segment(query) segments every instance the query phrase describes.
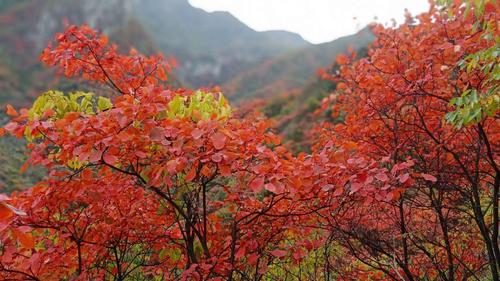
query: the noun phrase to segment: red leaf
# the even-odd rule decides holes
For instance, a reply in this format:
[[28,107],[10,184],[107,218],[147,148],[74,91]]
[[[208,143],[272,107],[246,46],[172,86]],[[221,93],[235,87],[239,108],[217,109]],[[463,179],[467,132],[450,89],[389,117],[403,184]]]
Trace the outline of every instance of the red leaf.
[[196,175],[196,171],[197,167],[195,166],[193,166],[189,172],[187,174],[185,178],[185,180],[189,182],[193,180],[194,179]]
[[432,182],[436,182],[437,180],[437,178],[432,175],[428,174],[426,174],[422,173],[421,176],[426,180]]
[[0,220],[4,220],[9,218],[13,216],[15,214],[21,216],[25,216],[26,214],[25,212],[12,206],[11,205],[6,203],[7,202],[0,201]]
[[56,114],[56,112],[52,109],[49,108],[49,109],[44,112],[43,117],[45,119],[46,119]]
[[342,187],[337,187],[339,188],[336,188],[333,194],[333,196],[337,197],[338,196],[342,195],[344,190],[343,189]]
[[276,249],[278,250],[274,250],[270,252],[273,256],[280,258],[284,257],[286,256],[288,252],[284,250],[282,250]]
[[323,186],[322,189],[322,190],[327,192],[333,189],[335,187],[331,184],[327,184]]
[[8,124],[4,126],[4,129],[9,132],[9,133],[14,134],[14,131],[19,127],[18,123],[14,122],[9,122]]
[[29,233],[24,233],[17,229],[13,229],[12,233],[15,238],[19,241],[22,246],[26,248],[31,249],[35,247],[35,242],[32,235]]
[[362,184],[361,183],[353,182],[355,183],[351,183],[351,194],[356,192],[360,190],[362,188]]
[[409,174],[408,173],[404,173],[406,174],[403,174],[399,176],[399,180],[401,183],[405,183],[409,178]]
[[211,140],[215,148],[216,149],[220,150],[220,149],[224,148],[227,137],[223,134],[219,132],[217,132],[211,136]]
[[7,203],[1,202],[0,203],[0,221],[8,219],[13,216],[14,213],[5,205]]
[[147,157],[147,154],[145,152],[138,150],[136,152],[135,150],[135,155],[140,158],[143,159]]
[[10,105],[9,104],[5,107],[7,108],[6,113],[8,115],[13,117],[18,116],[18,112]]
[[400,190],[395,190],[388,192],[388,193],[386,197],[386,200],[390,201],[397,200],[401,197],[402,193],[402,191]]
[[251,265],[255,265],[259,257],[257,254],[253,253],[249,255],[247,259],[248,263]]
[[163,128],[159,127],[153,127],[150,132],[150,136],[151,140],[156,141],[160,141],[164,138],[165,134]]
[[276,194],[282,193],[284,189],[283,188],[282,186],[278,186],[273,184],[274,183],[268,183],[264,185],[264,188],[269,191]]
[[4,128],[0,128],[0,137],[5,135],[5,129]]
[[254,192],[260,191],[264,183],[264,177],[260,177],[258,176],[253,180],[252,181],[249,186]]
[[97,150],[93,150],[90,155],[88,160],[91,162],[96,162],[100,160],[101,156],[101,152]]
[[380,181],[384,182],[388,180],[388,176],[384,173],[379,173],[375,175],[375,178],[379,180]]
[[195,140],[200,138],[203,134],[203,131],[197,128],[195,128],[191,133],[191,135]]
[[244,247],[240,247],[235,254],[235,258],[238,259],[242,258],[245,254],[246,250]]
[[107,153],[103,156],[103,159],[106,163],[111,165],[115,164],[118,160],[118,159],[119,158],[114,155]]
[[220,153],[216,153],[211,156],[212,161],[218,163],[222,161],[222,155]]

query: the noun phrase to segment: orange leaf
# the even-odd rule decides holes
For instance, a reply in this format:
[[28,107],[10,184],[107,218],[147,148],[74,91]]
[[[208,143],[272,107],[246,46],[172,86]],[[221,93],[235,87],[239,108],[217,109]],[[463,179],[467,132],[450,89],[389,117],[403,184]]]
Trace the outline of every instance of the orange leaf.
[[202,174],[207,177],[211,176],[212,174],[212,173],[209,167],[205,165],[204,165],[202,169],[201,170],[201,174]]
[[341,82],[337,84],[337,90],[343,90],[347,89],[347,85],[345,83]]
[[336,57],[336,61],[339,65],[343,65],[347,63],[348,61],[348,57],[346,55],[342,54],[341,54]]
[[27,161],[25,161],[19,170],[19,173],[22,174],[24,173],[29,166],[29,162]]
[[35,241],[31,233],[24,233],[17,229],[13,229],[12,233],[15,238],[19,241],[22,246],[26,248],[31,249],[35,247]]
[[226,176],[227,177],[231,176],[231,166],[229,165],[219,165],[219,169],[222,176]]
[[196,175],[196,171],[197,167],[195,166],[193,166],[189,172],[187,174],[185,178],[185,180],[189,182],[193,180],[194,179]]
[[8,115],[13,117],[18,116],[18,112],[9,104],[5,107],[7,108],[6,113]]
[[1,202],[0,203],[0,221],[8,219],[13,216],[14,213],[13,213],[11,209],[6,206],[5,203]]

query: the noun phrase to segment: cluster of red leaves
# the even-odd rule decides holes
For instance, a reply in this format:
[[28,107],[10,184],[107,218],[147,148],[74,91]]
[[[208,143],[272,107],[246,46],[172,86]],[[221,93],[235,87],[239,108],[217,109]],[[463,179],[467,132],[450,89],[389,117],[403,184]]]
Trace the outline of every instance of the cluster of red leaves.
[[[128,279],[205,280],[261,279],[265,274],[292,273],[311,279],[366,280],[450,280],[481,279],[488,267],[494,280],[498,277],[498,191],[500,180],[498,165],[498,119],[488,118],[474,126],[457,130],[443,122],[450,98],[465,87],[481,87],[482,73],[468,74],[454,67],[464,55],[491,46],[491,41],[481,39],[481,31],[472,30],[473,15],[464,16],[464,7],[456,6],[451,19],[432,5],[430,12],[418,17],[419,24],[409,22],[395,29],[375,28],[378,40],[365,59],[354,61],[353,55],[339,57],[340,75],[326,78],[339,82],[337,92],[323,105],[346,115],[342,124],[322,124],[313,154],[293,156],[268,129],[267,121],[252,117],[164,118],[174,95],[185,95],[189,101],[190,91],[163,86],[169,66],[159,57],[146,58],[135,53],[123,57],[101,36],[87,27],[71,27],[57,38],[57,46],[46,48],[41,57],[44,62],[59,68],[69,77],[78,77],[109,86],[115,94],[112,108],[90,114],[70,112],[58,120],[49,112],[39,119],[29,119],[27,110],[16,111],[9,106],[8,113],[14,119],[4,127],[10,134],[22,137],[27,130],[32,135],[30,164],[46,166],[50,172],[47,180],[20,194],[0,198],[0,277],[6,279],[59,280],[124,280]],[[488,6],[483,15],[486,20],[498,21],[496,10]],[[307,259],[316,254],[314,263]]]
[[95,81],[110,85],[115,90],[122,94],[127,94],[134,95],[141,88],[156,85],[159,81],[163,81],[167,80],[167,74],[171,68],[167,61],[160,55],[148,57],[139,54],[133,48],[128,56],[117,53],[117,45],[108,45],[108,38],[104,35],[98,34],[92,29],[87,26],[71,26],[63,33],[56,36],[56,40],[57,46],[52,49],[51,45],[43,51],[40,57],[41,61],[50,66],[57,66],[66,77],[82,76],[85,80]]
[[[30,164],[46,166],[50,171],[49,180],[21,194],[12,196],[13,203],[28,214],[9,220],[10,228],[4,227],[2,233],[3,253],[0,274],[3,278],[27,278],[46,280],[70,276],[84,280],[99,278],[121,280],[134,276],[159,276],[163,278],[219,278],[233,274],[243,274],[250,264],[256,266],[259,274],[264,272],[269,260],[284,257],[279,242],[291,226],[287,215],[296,212],[299,207],[292,204],[291,197],[301,196],[300,184],[288,175],[294,168],[293,158],[279,143],[279,139],[268,131],[266,121],[251,119],[240,120],[233,118],[202,120],[161,118],[174,95],[191,95],[183,89],[171,90],[159,83],[164,79],[165,63],[159,58],[146,58],[139,55],[123,56],[116,53],[114,46],[109,47],[105,39],[87,27],[71,27],[57,38],[58,46],[47,48],[42,55],[42,61],[61,68],[67,76],[74,76],[109,85],[118,95],[114,97],[112,109],[89,114],[70,112],[60,119],[54,119],[50,113],[39,119],[30,120],[27,110],[8,113],[15,118],[4,129],[19,137],[28,129],[36,140],[28,145],[31,150]],[[26,234],[33,242],[28,245],[17,243],[18,232]],[[77,169],[69,169],[67,163],[76,161],[82,165]]]
[[[498,155],[500,124],[497,117],[486,118],[477,125],[458,130],[445,122],[444,115],[451,110],[449,100],[469,88],[482,89],[485,74],[481,72],[468,73],[456,66],[464,56],[491,47],[494,42],[484,37],[486,30],[472,28],[478,20],[473,12],[465,14],[466,6],[458,2],[452,9],[452,18],[437,6],[432,6],[430,11],[417,17],[418,23],[408,22],[395,29],[373,27],[378,39],[369,51],[368,57],[355,61],[345,56],[337,58],[337,63],[342,65],[339,74],[327,77],[338,83],[336,94],[325,100],[323,108],[333,110],[335,116],[345,113],[345,120],[338,125],[324,124],[316,130],[320,136],[315,152],[322,151],[329,146],[335,147],[329,155],[335,163],[342,163],[345,156],[352,165],[364,160],[368,169],[382,166],[392,171],[394,191],[383,200],[385,187],[371,187],[373,182],[386,180],[386,175],[358,174],[349,178],[350,191],[361,189],[356,195],[369,195],[358,200],[354,196],[334,203],[336,215],[323,222],[344,250],[345,256],[360,267],[335,261],[334,267],[343,267],[344,280],[363,280],[367,278],[374,280],[450,280],[481,279],[485,274],[494,280],[499,279],[500,257],[498,238],[498,212],[500,176]],[[490,22],[494,33],[498,37],[498,6],[490,1],[485,7],[481,22]],[[377,277],[367,275],[366,271],[384,273]],[[353,166],[344,166],[352,172]],[[373,188],[376,194],[369,194]]]

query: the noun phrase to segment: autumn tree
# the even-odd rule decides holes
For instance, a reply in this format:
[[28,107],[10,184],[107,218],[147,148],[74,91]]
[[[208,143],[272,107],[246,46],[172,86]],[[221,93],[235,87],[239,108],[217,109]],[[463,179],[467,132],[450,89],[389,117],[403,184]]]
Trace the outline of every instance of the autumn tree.
[[[345,114],[344,122],[336,125],[323,124],[315,153],[331,159],[318,161],[337,163],[324,177],[330,176],[329,182],[341,190],[332,189],[330,197],[336,198],[329,214],[322,214],[321,227],[330,229],[330,234],[352,261],[349,265],[332,259],[341,278],[347,280],[371,278],[377,280],[481,280],[489,275],[492,280],[498,280],[500,267],[498,238],[499,224],[498,206],[500,177],[498,161],[499,122],[495,99],[497,95],[498,62],[494,50],[498,48],[498,6],[495,1],[486,1],[481,5],[466,5],[458,0],[446,7],[433,4],[429,11],[395,28],[374,27],[377,38],[367,57],[356,61],[352,56],[340,56],[336,61],[344,65],[338,74],[329,77],[338,83],[337,90],[324,104],[324,108],[333,110],[335,116]],[[467,104],[463,100],[471,98],[476,104]],[[456,128],[457,121],[468,126]],[[376,169],[385,169],[386,173],[378,173]]]
[[499,233],[498,98],[498,4],[487,0],[470,5],[455,0],[432,5],[429,11],[397,27],[373,26],[377,39],[365,58],[357,59],[355,54],[337,56],[335,70],[321,74],[336,83],[336,91],[323,102],[323,111],[332,112],[333,123],[325,122],[315,128],[312,153],[292,155],[269,129],[267,121],[251,114],[238,117],[218,90],[175,89],[165,83],[171,67],[161,56],[143,56],[133,50],[125,56],[102,35],[87,27],[70,26],[40,55],[43,62],[76,81],[104,86],[97,93],[48,91],[39,96],[30,109],[6,108],[12,119],[1,131],[27,140],[31,157],[25,165],[41,165],[49,170],[48,178],[23,192],[0,197],[0,277],[7,280],[242,280],[279,279],[318,280],[499,280],[500,267]]
[[290,199],[305,193],[292,175],[295,160],[279,143],[279,138],[269,131],[265,120],[250,118],[241,120],[232,116],[231,109],[221,93],[170,88],[165,83],[170,67],[161,56],[146,57],[132,50],[129,55],[119,54],[115,45],[108,44],[106,37],[85,26],[71,26],[43,51],[41,59],[46,65],[53,66],[66,76],[108,86],[100,97],[92,93],[48,91],[39,97],[31,109],[18,112],[10,106],[7,112],[14,119],[4,127],[9,134],[28,139],[30,152],[29,165],[42,165],[50,171],[47,179],[27,191],[2,200],[2,210],[0,276],[5,279],[54,280],[71,278],[80,280],[171,279],[194,280],[231,280],[235,278],[260,278],[272,263],[289,255],[283,239],[294,232],[293,217],[301,208]]

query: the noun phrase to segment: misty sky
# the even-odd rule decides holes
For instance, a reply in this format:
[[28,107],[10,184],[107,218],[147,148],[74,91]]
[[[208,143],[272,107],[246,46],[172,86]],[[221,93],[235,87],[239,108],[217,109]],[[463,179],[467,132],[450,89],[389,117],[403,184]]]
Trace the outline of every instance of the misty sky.
[[345,35],[352,34],[373,21],[376,16],[377,21],[383,23],[389,23],[391,19],[401,22],[404,18],[404,9],[408,8],[413,15],[418,14],[428,10],[428,0],[188,0],[192,5],[208,11],[228,11],[250,27],[258,31],[282,29],[298,33],[305,39],[313,43],[319,43],[329,41]]

